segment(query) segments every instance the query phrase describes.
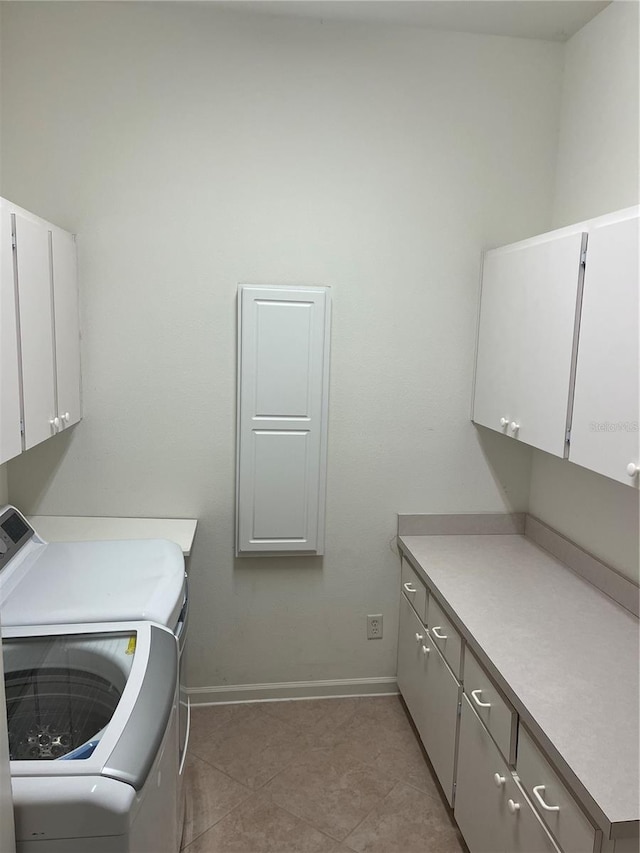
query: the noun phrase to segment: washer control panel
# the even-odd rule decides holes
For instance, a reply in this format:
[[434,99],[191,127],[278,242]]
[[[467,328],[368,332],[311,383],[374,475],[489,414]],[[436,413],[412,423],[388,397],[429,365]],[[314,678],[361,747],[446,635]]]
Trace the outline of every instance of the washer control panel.
[[31,538],[34,532],[21,514],[12,507],[8,507],[0,516],[0,571],[8,562]]

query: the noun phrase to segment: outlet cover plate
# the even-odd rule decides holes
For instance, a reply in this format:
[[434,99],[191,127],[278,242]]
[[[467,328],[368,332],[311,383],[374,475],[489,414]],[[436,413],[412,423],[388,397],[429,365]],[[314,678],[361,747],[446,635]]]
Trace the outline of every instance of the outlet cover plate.
[[383,618],[382,614],[367,615],[367,639],[382,639],[383,635]]

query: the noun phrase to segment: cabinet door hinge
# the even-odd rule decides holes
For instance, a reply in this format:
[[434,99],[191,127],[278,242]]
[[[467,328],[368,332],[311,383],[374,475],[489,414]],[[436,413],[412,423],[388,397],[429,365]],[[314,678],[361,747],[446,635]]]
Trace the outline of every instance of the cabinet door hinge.
[[25,432],[24,422],[21,418],[20,423],[20,432],[21,436],[24,436]]
[[570,444],[571,431],[569,428],[566,432],[565,438],[565,442],[566,444]]
[[580,262],[581,265],[584,266],[586,265],[587,251],[585,248],[581,253]]
[[457,707],[457,716],[459,716],[461,715],[462,703],[463,702],[459,701]]

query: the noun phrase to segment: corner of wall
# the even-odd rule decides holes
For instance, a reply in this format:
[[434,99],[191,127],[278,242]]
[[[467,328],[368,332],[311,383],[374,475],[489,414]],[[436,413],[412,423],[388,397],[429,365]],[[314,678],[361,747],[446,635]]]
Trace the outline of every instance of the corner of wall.
[[0,465],[0,506],[8,502],[8,490],[7,465]]

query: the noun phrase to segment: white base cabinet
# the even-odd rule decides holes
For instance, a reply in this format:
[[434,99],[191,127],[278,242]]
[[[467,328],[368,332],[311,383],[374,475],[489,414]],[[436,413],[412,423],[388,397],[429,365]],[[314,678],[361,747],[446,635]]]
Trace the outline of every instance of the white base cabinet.
[[454,796],[455,757],[458,722],[458,707],[462,688],[429,635],[429,653],[424,656],[426,673],[426,691],[424,717],[418,726],[425,748],[440,782],[447,801],[452,805]]
[[456,739],[458,722],[458,709],[461,687],[406,597],[401,594],[398,660],[398,685],[449,804],[453,804]]
[[512,704],[468,646],[464,626],[434,590],[428,587],[407,560],[402,560],[397,673],[398,686],[443,791],[471,853],[611,853],[626,852],[626,839],[614,848],[603,844],[602,831],[592,822],[523,723]]
[[405,596],[400,595],[400,604],[397,679],[399,688],[406,705],[419,731],[420,731],[420,721],[424,719],[426,689],[424,679],[424,663],[425,653],[422,648],[428,648],[427,632]]
[[457,773],[457,784],[454,815],[471,853],[558,853],[558,849],[544,828],[483,724],[471,706],[467,697],[463,696],[462,702]]

